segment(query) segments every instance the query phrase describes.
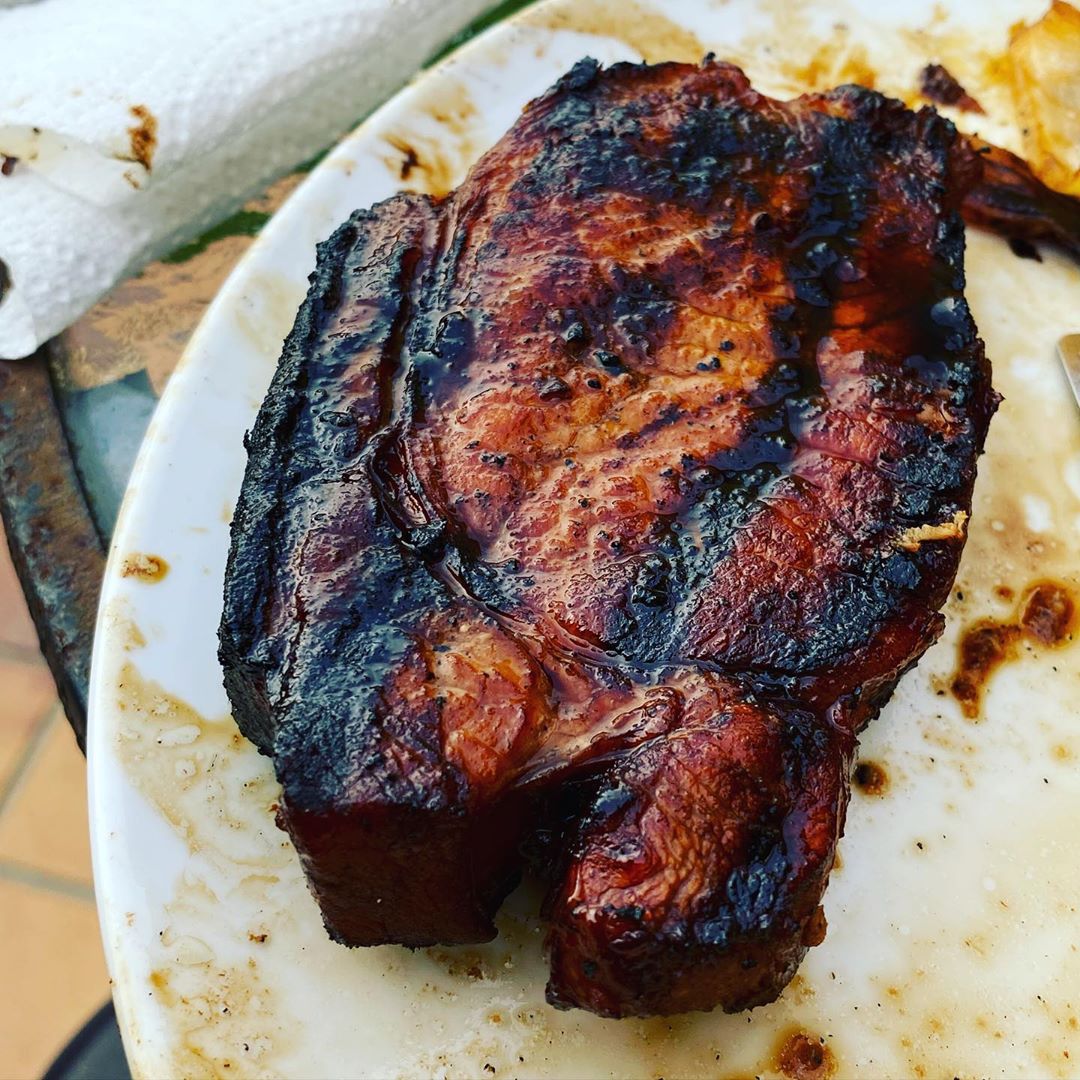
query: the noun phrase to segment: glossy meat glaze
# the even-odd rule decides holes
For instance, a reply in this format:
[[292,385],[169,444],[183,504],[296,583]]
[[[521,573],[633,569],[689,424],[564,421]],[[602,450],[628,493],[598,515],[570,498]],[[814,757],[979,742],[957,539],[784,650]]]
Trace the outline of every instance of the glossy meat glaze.
[[702,66],[581,63],[533,105],[447,199],[404,194],[353,215],[320,249],[317,271],[248,444],[250,463],[234,522],[220,650],[240,729],[273,759],[284,790],[280,815],[298,850],[331,935],[348,945],[462,943],[491,938],[494,913],[530,855],[548,879],[549,1001],[618,1017],[770,1002],[823,931],[819,908],[844,820],[856,736],[938,633],[964,541],[977,460],[997,398],[964,295],[962,201],[983,172],[981,159],[946,120],[852,85],[782,103],[757,94],[737,68],[708,60]]

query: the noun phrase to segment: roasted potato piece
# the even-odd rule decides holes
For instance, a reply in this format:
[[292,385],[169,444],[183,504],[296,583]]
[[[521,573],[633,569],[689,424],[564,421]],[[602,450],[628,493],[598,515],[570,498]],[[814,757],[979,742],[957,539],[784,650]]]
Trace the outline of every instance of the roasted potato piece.
[[1080,10],[1063,0],[1055,0],[1047,14],[1034,25],[1017,24],[1012,30],[1008,52],[1008,66],[1018,118],[1023,129],[1025,154],[1035,175],[1052,189],[1075,196],[1080,195]]

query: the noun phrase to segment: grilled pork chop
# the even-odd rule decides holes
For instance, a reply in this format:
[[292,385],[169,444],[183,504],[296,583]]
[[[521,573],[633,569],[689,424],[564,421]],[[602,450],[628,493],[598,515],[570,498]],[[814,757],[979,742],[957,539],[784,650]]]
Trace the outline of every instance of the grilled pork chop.
[[403,194],[353,216],[320,248],[317,271],[248,444],[250,460],[234,523],[220,648],[240,729],[273,759],[284,790],[279,818],[292,836],[332,937],[349,945],[459,943],[490,939],[495,910],[521,873],[527,839],[544,831],[552,1003],[618,1016],[754,1006],[775,999],[821,931],[819,906],[844,820],[856,736],[938,634],[965,537],[976,463],[996,401],[982,345],[964,299],[962,200],[981,174],[981,159],[946,120],[853,85],[780,103],[754,91],[738,68],[723,64],[600,67],[585,60],[535,103],[447,199]]

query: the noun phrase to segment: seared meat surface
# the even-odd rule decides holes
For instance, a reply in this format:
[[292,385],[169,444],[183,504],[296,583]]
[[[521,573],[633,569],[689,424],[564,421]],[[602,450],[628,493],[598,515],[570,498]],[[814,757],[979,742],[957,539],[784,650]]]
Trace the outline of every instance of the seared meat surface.
[[971,223],[986,227],[1011,239],[1049,243],[1059,248],[1075,260],[1080,261],[1080,200],[1049,188],[1034,176],[1027,162],[1013,153],[972,136],[970,143],[982,160],[983,170],[980,182],[970,191],[963,207],[964,218]]
[[491,938],[495,911],[520,874],[528,840],[543,824],[552,1003],[618,1016],[751,1006],[775,999],[820,931],[819,906],[843,826],[856,736],[939,632],[965,535],[978,454],[996,403],[982,346],[964,299],[962,200],[981,174],[981,160],[945,120],[852,86],[783,103],[755,93],[739,69],[724,64],[599,67],[585,60],[534,104],[447,199],[402,195],[354,215],[319,251],[318,269],[249,442],[250,462],[234,523],[220,650],[240,729],[273,759],[284,789],[281,810],[332,936],[348,945],[459,943]]

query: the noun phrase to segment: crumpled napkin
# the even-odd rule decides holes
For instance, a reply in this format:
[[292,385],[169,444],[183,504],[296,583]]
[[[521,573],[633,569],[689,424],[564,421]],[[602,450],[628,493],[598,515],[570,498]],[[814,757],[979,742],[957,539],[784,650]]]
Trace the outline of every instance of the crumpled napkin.
[[207,229],[277,177],[316,154],[404,83],[434,50],[491,5],[492,0],[47,0],[11,5],[11,0],[0,0],[0,322],[0,358],[24,357],[75,320],[117,281]]

